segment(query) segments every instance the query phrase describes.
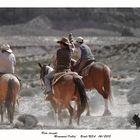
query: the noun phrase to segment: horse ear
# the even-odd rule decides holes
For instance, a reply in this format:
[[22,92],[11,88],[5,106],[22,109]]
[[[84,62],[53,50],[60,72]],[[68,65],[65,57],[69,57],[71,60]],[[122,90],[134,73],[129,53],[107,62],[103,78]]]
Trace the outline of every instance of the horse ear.
[[39,67],[42,68],[42,67],[41,63],[38,63]]
[[52,65],[51,64],[51,63],[52,62],[48,63],[48,66]]

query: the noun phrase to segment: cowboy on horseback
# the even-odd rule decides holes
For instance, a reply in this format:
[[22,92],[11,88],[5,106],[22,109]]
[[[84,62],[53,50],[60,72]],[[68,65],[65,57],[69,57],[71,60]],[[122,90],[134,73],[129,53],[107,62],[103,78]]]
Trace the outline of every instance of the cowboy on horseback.
[[70,43],[68,39],[66,37],[62,37],[60,41],[59,39],[57,42],[59,45],[60,49],[57,50],[55,61],[55,70],[53,70],[48,74],[46,75],[44,80],[46,87],[46,89],[44,93],[45,95],[48,94],[46,95],[50,95],[52,94],[52,90],[51,81],[52,80],[55,73],[63,72],[68,71],[70,71],[71,65],[72,49],[70,48],[72,48]]
[[15,105],[18,101],[17,97],[20,90],[20,83],[18,77],[14,74],[15,72],[16,59],[14,54],[12,50],[11,49],[9,44],[3,44],[0,48],[0,108],[1,122],[3,122],[3,117],[4,111],[6,111],[8,116],[8,121],[9,119],[10,123],[13,123],[14,117]]
[[78,37],[76,40],[75,48],[77,48],[79,59],[75,64],[74,67],[74,71],[75,71],[79,74],[81,75],[82,69],[83,69],[89,64],[94,61],[95,61],[94,55],[93,54],[89,46],[84,43],[84,39],[82,37]]
[[11,49],[9,44],[3,44],[0,48],[0,73],[2,74],[6,73],[10,73],[14,74],[15,70],[16,60],[15,56],[12,50]]

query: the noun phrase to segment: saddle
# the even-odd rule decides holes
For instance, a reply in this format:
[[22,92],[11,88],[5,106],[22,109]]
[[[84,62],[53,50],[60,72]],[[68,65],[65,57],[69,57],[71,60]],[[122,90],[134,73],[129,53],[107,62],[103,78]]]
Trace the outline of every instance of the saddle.
[[86,67],[83,68],[80,74],[80,75],[84,77],[87,76],[91,67],[95,62],[95,60],[91,60],[87,62]]
[[52,86],[54,86],[63,76],[68,75],[72,75],[73,77],[77,77],[82,79],[82,76],[78,75],[78,73],[77,72],[67,71],[62,71],[64,72],[59,72],[54,74],[54,78],[52,80]]
[[[20,83],[21,81],[21,79],[15,74],[11,74],[14,75],[19,81]],[[7,73],[0,73],[0,77],[5,74],[9,74]]]

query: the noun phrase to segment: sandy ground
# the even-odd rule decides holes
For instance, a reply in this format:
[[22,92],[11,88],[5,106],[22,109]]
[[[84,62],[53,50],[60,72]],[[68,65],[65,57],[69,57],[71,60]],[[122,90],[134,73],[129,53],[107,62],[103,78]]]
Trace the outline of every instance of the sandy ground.
[[[69,126],[68,123],[68,117],[66,113],[64,116],[64,123],[59,126],[56,126],[54,113],[50,103],[44,100],[44,95],[40,92],[30,97],[21,97],[19,101],[20,103],[19,107],[16,108],[15,119],[14,123],[18,122],[17,121],[16,119],[19,115],[24,114],[31,114],[35,116],[38,120],[39,124],[38,122],[38,126],[32,129],[108,129],[135,129],[135,126],[130,124],[128,118],[128,114],[131,112],[136,111],[136,112],[140,111],[139,106],[140,104],[136,104],[132,105],[128,103],[126,94],[127,96],[128,89],[122,89],[118,88],[118,84],[117,86],[112,86],[113,96],[113,101],[110,105],[110,109],[113,115],[109,116],[102,116],[104,109],[104,103],[102,98],[96,91],[92,91],[87,93],[90,99],[89,102],[90,106],[91,114],[90,116],[86,116],[84,112],[82,116],[78,127],[75,120],[73,123],[73,126]],[[14,125],[10,125],[6,124],[1,124],[0,127],[2,129],[10,129],[14,127],[12,126]],[[15,129],[17,129],[18,128],[13,128]]]
[[[113,102],[109,105],[112,115],[110,116],[102,116],[104,109],[104,102],[102,98],[96,91],[92,91],[88,92],[91,115],[86,117],[84,112],[82,116],[78,127],[75,121],[73,122],[73,126],[68,126],[68,118],[66,113],[64,116],[64,123],[56,128],[55,119],[52,108],[49,102],[45,102],[42,88],[39,86],[35,86],[31,88],[28,84],[23,83],[23,89],[29,90],[30,95],[22,95],[19,101],[20,104],[16,108],[14,124],[8,125],[6,115],[4,123],[0,124],[0,129],[18,129],[13,127],[17,121],[17,117],[23,114],[30,114],[36,117],[38,121],[38,125],[32,129],[105,129],[109,130],[120,129],[135,129],[135,125],[132,125],[130,122],[134,113],[140,113],[140,102],[136,101],[140,99],[139,94],[139,89],[137,89],[139,84],[139,80],[134,82],[139,74],[139,56],[138,58],[140,52],[138,40],[137,38],[132,41],[127,38],[125,41],[120,41],[121,45],[116,46],[111,44],[107,43],[107,37],[105,40],[107,48],[103,44],[104,39],[100,40],[100,37],[97,42],[95,38],[97,45],[94,52],[98,59],[98,60],[107,64],[111,67],[113,73],[112,82],[112,86]],[[130,100],[130,94],[133,100],[133,104]],[[29,77],[24,77],[27,78],[32,77],[30,74]],[[117,44],[117,40],[116,42],[115,44]]]

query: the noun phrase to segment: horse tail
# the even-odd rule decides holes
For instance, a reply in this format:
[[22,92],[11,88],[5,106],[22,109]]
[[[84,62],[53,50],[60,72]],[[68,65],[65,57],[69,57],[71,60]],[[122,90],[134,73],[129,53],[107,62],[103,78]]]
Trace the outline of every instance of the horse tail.
[[107,66],[105,66],[104,69],[105,74],[104,75],[105,80],[104,81],[104,90],[106,94],[106,96],[111,102],[113,100],[112,96],[111,87],[111,71],[109,67]]
[[76,86],[76,87],[78,90],[80,98],[81,103],[81,107],[80,111],[81,113],[86,109],[87,101],[87,97],[84,84],[82,80],[83,79],[77,78],[79,77],[74,77],[74,82]]
[[5,102],[5,106],[7,107],[11,104],[12,100],[12,96],[13,98],[12,93],[13,95],[12,91],[13,79],[9,79],[8,82],[8,87],[7,94]]
[[14,83],[14,79],[9,79],[8,82],[8,89],[6,98],[5,102],[5,106],[7,109],[8,115],[8,119],[9,117],[11,124],[13,120],[13,113],[14,109],[13,111],[14,107],[13,109],[13,103],[12,102],[14,97],[13,96],[13,89]]

